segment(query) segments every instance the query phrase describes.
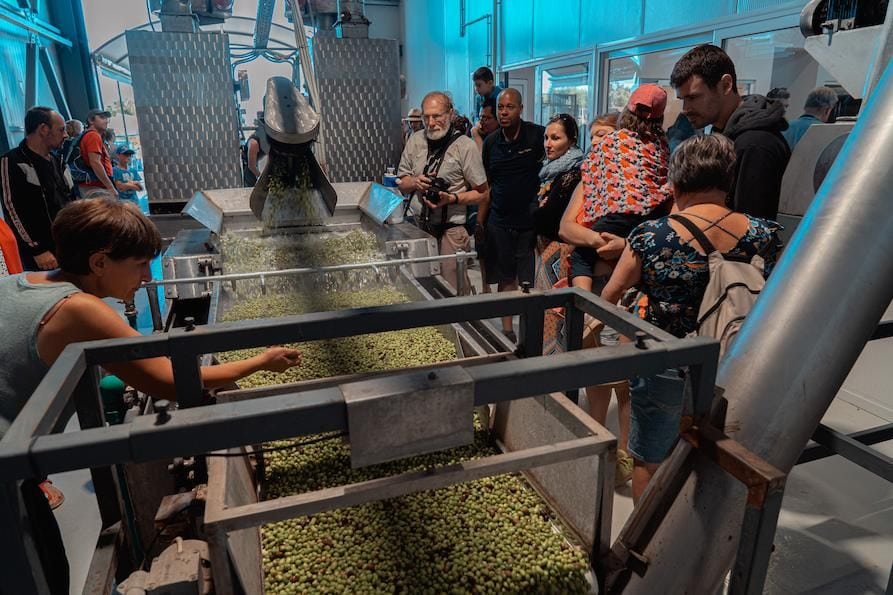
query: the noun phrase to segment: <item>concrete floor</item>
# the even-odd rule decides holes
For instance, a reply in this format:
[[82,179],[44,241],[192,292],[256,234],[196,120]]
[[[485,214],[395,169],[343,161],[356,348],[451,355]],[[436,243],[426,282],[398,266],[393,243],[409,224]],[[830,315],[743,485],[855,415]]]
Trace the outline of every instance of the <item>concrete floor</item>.
[[[885,594],[893,560],[893,485],[837,456],[796,467],[789,477],[765,590],[767,594],[838,595]],[[88,471],[84,470],[52,476],[52,481],[65,493],[66,501],[56,512],[68,553],[71,569],[72,594],[81,593],[99,529],[99,516]],[[870,412],[847,401],[848,394],[844,390],[825,415],[824,424],[841,431],[852,432],[890,423],[893,419],[876,410]],[[613,533],[615,537],[632,511],[631,493],[628,485],[615,491]],[[612,404],[606,425],[613,433],[617,432],[616,405]],[[893,457],[893,442],[876,446],[880,451]],[[480,288],[479,274],[472,270],[473,284]],[[66,431],[77,428],[74,418]],[[138,302],[138,307],[142,313],[145,308]]]

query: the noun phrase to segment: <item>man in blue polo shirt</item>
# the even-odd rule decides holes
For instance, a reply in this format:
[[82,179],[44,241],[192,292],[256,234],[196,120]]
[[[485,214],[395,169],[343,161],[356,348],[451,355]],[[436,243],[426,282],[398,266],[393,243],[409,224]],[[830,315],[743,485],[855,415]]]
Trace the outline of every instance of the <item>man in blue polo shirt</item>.
[[[482,151],[484,164],[491,190],[489,208],[486,213],[485,230],[488,280],[497,282],[499,292],[517,290],[519,283],[529,282],[532,286],[534,279],[534,255],[536,236],[531,206],[536,200],[539,184],[539,174],[544,156],[544,127],[521,119],[523,105],[520,93],[515,88],[508,88],[500,93],[497,102],[497,117],[500,129],[485,138]],[[516,340],[511,316],[502,319],[503,333],[512,341]]]

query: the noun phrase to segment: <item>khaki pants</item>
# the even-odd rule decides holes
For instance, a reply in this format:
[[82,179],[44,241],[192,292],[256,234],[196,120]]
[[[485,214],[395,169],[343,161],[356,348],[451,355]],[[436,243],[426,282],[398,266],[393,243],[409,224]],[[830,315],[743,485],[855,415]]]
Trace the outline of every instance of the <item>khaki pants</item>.
[[[471,248],[470,238],[464,226],[455,226],[445,230],[440,240],[439,253],[442,255],[455,254],[459,251],[470,252]],[[455,289],[457,286],[457,263],[455,259],[441,262],[441,274],[446,281]],[[471,286],[470,279],[466,273],[463,279],[463,283],[461,295],[469,295]]]

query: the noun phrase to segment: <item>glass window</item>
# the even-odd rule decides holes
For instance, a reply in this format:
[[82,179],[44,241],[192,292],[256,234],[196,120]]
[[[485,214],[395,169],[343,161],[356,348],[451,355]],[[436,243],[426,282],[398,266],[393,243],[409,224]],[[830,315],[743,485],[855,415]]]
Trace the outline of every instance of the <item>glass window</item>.
[[582,127],[586,126],[589,115],[589,63],[582,63],[543,69],[541,75],[541,104],[539,122],[544,125],[555,113],[567,113],[573,115]]
[[675,64],[691,47],[683,47],[609,59],[608,69],[608,84],[607,111],[621,111],[625,108],[631,92],[641,84],[652,83],[660,85],[667,91],[668,99],[664,121],[666,127],[672,126],[681,112],[682,102],[676,99],[675,92],[669,84],[670,75]]
[[840,87],[831,75],[804,49],[804,38],[797,27],[725,39],[724,48],[735,64],[739,90],[743,95],[756,93],[766,95],[773,91],[788,92],[788,108],[786,116],[788,120],[800,117],[807,95],[815,88],[821,86]]

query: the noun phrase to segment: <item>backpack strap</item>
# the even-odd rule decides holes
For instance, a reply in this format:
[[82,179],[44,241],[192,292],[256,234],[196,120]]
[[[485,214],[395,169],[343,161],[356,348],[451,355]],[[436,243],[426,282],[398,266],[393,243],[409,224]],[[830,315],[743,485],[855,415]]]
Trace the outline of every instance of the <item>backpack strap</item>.
[[704,250],[706,255],[709,255],[717,250],[701,229],[693,222],[687,218],[677,214],[672,214],[668,217],[678,222],[686,228],[699,243]]

